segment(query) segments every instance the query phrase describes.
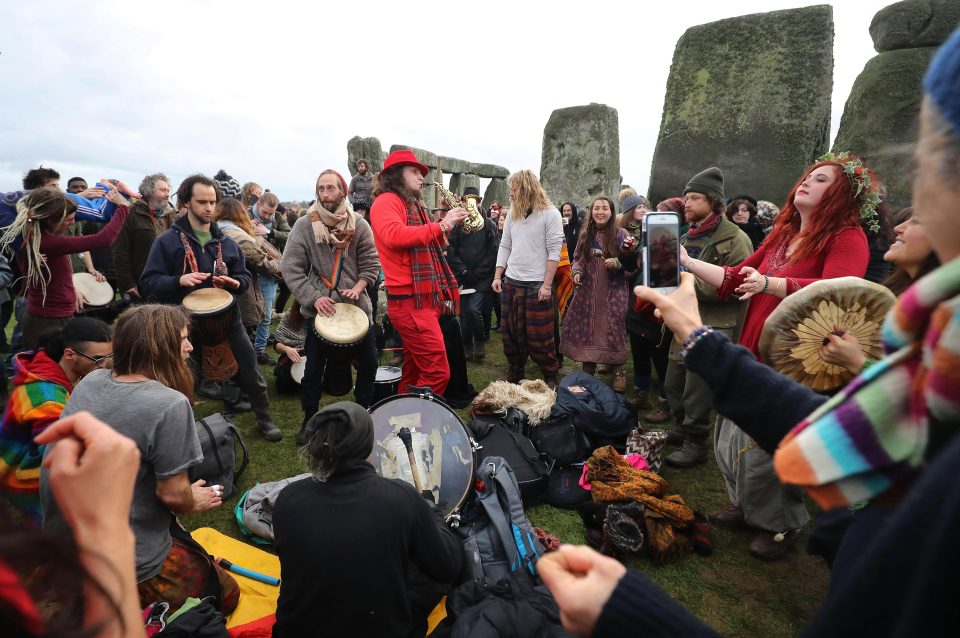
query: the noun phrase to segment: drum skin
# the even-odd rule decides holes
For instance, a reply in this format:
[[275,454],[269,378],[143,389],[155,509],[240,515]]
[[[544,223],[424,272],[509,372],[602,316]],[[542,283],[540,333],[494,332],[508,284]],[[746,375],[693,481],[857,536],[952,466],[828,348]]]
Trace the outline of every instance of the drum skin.
[[83,272],[79,272],[72,275],[75,290],[83,295],[86,306],[95,307],[104,307],[111,303],[115,297],[115,291],[108,281],[97,281],[93,274]]
[[474,451],[475,446],[462,420],[451,408],[437,399],[405,394],[388,398],[374,405],[370,411],[374,424],[374,443],[371,462],[379,475],[385,478],[397,478],[414,485],[407,452],[397,433],[403,426],[411,431],[414,451],[423,488],[432,492],[436,502],[447,519],[456,513],[472,487],[476,461]]
[[335,303],[336,310],[333,316],[316,315],[314,322],[314,332],[324,344],[336,347],[350,347],[360,342],[366,335],[369,329],[369,320],[365,312],[358,307],[348,303]]

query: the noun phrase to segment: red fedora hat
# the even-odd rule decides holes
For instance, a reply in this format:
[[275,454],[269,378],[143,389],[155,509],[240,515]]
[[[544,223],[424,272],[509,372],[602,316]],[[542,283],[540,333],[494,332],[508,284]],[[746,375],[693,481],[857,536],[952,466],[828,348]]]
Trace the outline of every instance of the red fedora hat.
[[395,166],[400,166],[409,165],[417,167],[424,177],[428,174],[429,168],[418,160],[413,152],[409,150],[398,150],[391,153],[384,162],[383,169],[385,171]]

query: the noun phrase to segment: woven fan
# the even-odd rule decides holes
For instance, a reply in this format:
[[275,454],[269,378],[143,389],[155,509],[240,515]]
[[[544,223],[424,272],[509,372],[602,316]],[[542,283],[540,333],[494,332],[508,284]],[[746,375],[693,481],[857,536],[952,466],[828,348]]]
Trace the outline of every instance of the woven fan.
[[844,368],[824,361],[820,355],[820,348],[828,342],[828,334],[851,334],[857,339],[865,356],[870,359],[882,358],[881,328],[884,318],[896,299],[886,287],[855,277],[845,277],[818,281],[785,298],[765,322],[759,344],[759,351],[764,361],[776,370],[818,392],[835,390],[847,384],[855,376]]

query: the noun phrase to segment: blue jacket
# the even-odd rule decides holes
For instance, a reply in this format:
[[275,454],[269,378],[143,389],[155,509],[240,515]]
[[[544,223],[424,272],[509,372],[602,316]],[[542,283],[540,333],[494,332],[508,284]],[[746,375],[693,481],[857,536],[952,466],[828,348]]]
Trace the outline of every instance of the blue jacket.
[[185,215],[157,237],[152,246],[139,282],[139,289],[145,299],[156,302],[179,304],[188,293],[200,288],[212,287],[212,277],[197,286],[186,288],[179,285],[179,278],[190,271],[180,233],[185,234],[195,254],[200,272],[213,273],[218,246],[221,247],[223,260],[228,267],[229,275],[240,283],[240,288],[228,290],[235,295],[244,294],[251,282],[251,273],[247,270],[241,249],[236,242],[222,233],[215,222],[210,225],[212,238],[202,249],[188,220]]

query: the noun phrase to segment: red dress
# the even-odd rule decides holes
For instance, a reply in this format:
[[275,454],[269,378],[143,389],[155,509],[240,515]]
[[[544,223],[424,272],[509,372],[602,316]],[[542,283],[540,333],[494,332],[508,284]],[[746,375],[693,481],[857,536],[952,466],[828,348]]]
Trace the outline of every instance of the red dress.
[[[869,259],[869,248],[865,232],[858,226],[840,231],[826,251],[806,258],[798,262],[787,264],[785,254],[786,244],[772,246],[767,242],[763,243],[757,251],[739,265],[725,268],[724,280],[717,294],[725,301],[745,279],[739,272],[744,267],[752,267],[765,276],[786,278],[788,295],[818,280],[848,276],[864,277]],[[764,323],[782,299],[771,294],[759,294],[750,298],[746,317],[740,333],[739,343],[749,349],[759,360],[758,345]]]

